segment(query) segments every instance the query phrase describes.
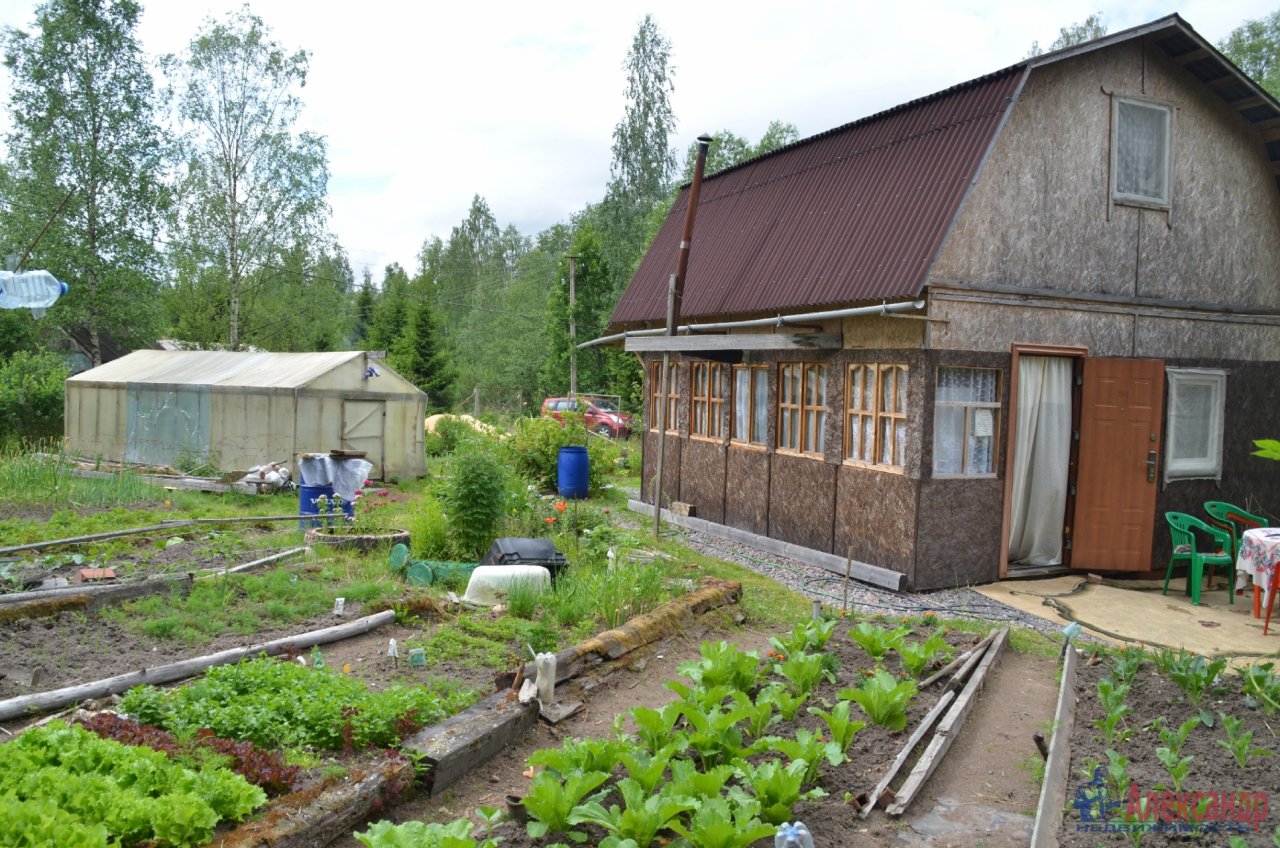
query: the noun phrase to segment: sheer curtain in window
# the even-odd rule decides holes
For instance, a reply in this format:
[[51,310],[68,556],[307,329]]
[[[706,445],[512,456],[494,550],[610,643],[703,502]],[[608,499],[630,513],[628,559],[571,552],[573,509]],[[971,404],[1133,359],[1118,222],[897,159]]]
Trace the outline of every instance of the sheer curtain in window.
[[1159,106],[1121,100],[1118,105],[1116,190],[1123,195],[1160,200],[1167,197],[1166,177],[1167,133],[1168,112]]
[[1071,437],[1071,399],[1072,359],[1065,357],[1021,356],[1019,362],[1014,461],[1011,491],[1009,561],[1030,565],[1056,565],[1062,563],[1062,542]]

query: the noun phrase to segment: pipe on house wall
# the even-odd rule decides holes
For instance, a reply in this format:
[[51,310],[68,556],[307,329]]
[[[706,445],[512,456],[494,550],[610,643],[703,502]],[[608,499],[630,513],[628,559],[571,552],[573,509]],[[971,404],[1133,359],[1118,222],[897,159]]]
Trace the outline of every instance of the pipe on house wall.
[[[735,321],[681,325],[676,328],[676,334],[688,334],[729,330],[745,328],[778,327],[852,317],[892,314],[924,309],[925,300],[914,300],[878,305],[787,315],[779,315],[775,317]],[[577,345],[579,349],[608,344],[628,338],[667,335],[666,327],[629,331],[602,337]]]

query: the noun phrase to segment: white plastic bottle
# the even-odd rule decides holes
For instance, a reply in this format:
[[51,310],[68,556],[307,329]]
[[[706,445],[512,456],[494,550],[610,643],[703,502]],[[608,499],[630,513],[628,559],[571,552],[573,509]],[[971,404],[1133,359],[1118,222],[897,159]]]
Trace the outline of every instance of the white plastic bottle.
[[48,271],[37,270],[15,273],[0,270],[0,308],[11,309],[29,308],[37,319],[43,316],[47,308],[55,303],[57,299],[68,291],[66,284],[59,281]]
[[814,848],[813,838],[803,822],[797,821],[793,824],[784,822],[779,828],[776,835],[774,844],[775,848]]

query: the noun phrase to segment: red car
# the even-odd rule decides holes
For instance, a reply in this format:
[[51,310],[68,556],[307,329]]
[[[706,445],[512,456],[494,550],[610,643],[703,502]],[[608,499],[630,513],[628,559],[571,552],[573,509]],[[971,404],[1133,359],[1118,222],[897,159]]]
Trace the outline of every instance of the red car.
[[601,435],[617,438],[625,438],[629,436],[634,423],[632,416],[616,409],[610,401],[599,398],[562,398],[545,398],[541,411],[543,416],[563,421],[563,411],[579,411],[583,412],[587,428]]

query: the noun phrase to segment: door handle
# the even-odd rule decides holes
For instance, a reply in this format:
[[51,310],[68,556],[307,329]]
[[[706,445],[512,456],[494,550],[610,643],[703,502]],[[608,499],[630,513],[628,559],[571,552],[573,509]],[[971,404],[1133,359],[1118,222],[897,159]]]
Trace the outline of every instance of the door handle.
[[1157,452],[1153,450],[1148,452],[1148,457],[1145,464],[1147,465],[1147,482],[1154,482],[1157,462]]

